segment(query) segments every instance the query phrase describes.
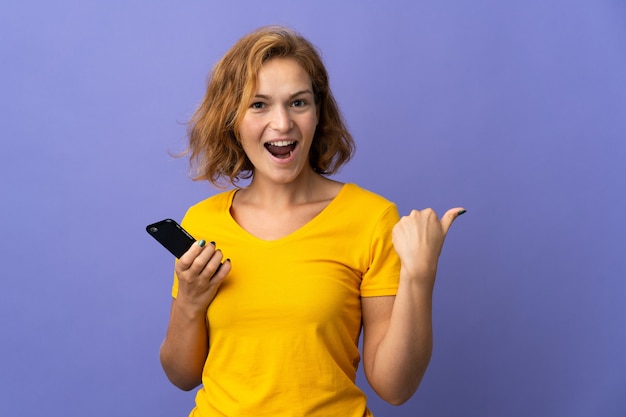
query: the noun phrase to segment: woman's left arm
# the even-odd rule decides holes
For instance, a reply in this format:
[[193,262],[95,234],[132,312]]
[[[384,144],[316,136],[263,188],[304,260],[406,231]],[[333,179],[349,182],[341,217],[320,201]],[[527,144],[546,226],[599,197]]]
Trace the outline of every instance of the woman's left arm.
[[413,210],[409,216],[402,217],[393,230],[393,244],[401,262],[400,280],[397,295],[393,297],[367,297],[362,299],[362,309],[364,333],[363,350],[363,363],[365,374],[371,386],[382,399],[394,405],[399,405],[407,401],[416,391],[428,366],[431,356],[433,340],[432,333],[432,297],[439,258],[445,237],[453,221],[466,210],[461,208],[450,209],[439,221],[433,209]]

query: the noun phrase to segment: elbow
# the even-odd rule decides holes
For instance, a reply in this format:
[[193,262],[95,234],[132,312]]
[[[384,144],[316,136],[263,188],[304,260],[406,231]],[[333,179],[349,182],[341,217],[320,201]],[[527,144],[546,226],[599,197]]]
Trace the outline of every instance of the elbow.
[[174,372],[163,367],[163,368],[168,379],[172,384],[178,388],[183,391],[190,391],[198,387],[201,383],[201,379],[195,377]]
[[169,381],[175,386],[181,390],[186,391],[190,391],[198,387],[202,382],[202,377],[201,373],[195,372],[185,368],[168,359],[167,355],[164,355],[162,349],[160,355],[160,360],[162,368]]
[[408,401],[413,395],[416,391],[416,389],[410,389],[402,392],[398,392],[391,394],[393,395],[381,396],[384,401],[393,406],[398,406],[402,405]]
[[394,384],[385,384],[384,387],[375,387],[370,384],[374,390],[383,401],[393,406],[398,406],[402,405],[412,398],[419,388],[422,379],[421,375],[411,380],[404,380],[401,384],[399,380]]
[[403,404],[407,401],[408,401],[408,398],[396,398],[398,399],[393,399],[386,401],[389,404],[393,406],[399,406]]
[[187,381],[176,381],[168,376],[168,378],[172,384],[181,390],[187,392],[191,391],[200,385],[200,383]]

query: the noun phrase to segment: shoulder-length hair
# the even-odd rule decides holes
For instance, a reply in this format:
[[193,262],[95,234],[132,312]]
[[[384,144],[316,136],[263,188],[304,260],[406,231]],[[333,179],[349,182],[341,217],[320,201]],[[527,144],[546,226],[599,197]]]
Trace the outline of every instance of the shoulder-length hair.
[[288,28],[277,26],[270,26],[261,28],[243,37],[223,56],[210,73],[206,93],[202,102],[190,120],[188,128],[189,146],[185,153],[189,153],[193,180],[209,180],[213,185],[219,187],[220,180],[227,179],[234,187],[239,180],[250,178],[254,173],[254,168],[241,146],[239,134],[241,122],[257,87],[257,75],[265,62],[276,57],[295,59],[308,74],[311,80],[319,119],[309,155],[310,166],[319,174],[333,174],[352,157],[355,147],[353,139],[345,125],[329,86],[328,73],[315,47],[306,39]]

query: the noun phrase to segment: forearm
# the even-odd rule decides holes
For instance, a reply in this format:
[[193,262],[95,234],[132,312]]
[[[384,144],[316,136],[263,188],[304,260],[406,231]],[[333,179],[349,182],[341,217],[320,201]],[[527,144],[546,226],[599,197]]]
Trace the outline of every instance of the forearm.
[[408,276],[405,269],[401,270],[400,283],[389,321],[388,329],[376,350],[371,373],[370,382],[378,394],[384,399],[392,404],[398,405],[408,400],[416,391],[428,366],[431,356],[433,343],[432,328],[432,286],[422,284],[426,281],[434,282],[434,280],[419,280]]
[[184,390],[190,390],[202,383],[202,372],[208,352],[208,331],[206,325],[205,314],[193,313],[186,311],[173,300],[169,323],[166,335],[160,350],[160,360],[163,368],[169,380],[177,387]]
[[447,211],[440,221],[433,209],[414,210],[407,216],[403,216],[393,229],[392,236],[394,248],[401,261],[400,282],[397,294],[391,306],[387,305],[386,311],[381,314],[371,308],[372,303],[367,303],[364,312],[364,366],[370,384],[381,397],[392,404],[400,404],[408,400],[417,389],[429,364],[433,346],[432,327],[432,297],[438,262],[445,237],[453,221],[467,210],[457,207]]

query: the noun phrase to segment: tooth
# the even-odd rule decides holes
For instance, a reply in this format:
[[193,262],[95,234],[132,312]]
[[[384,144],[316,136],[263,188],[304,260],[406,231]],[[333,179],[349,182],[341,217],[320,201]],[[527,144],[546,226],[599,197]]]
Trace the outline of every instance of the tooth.
[[275,142],[270,142],[270,145],[277,146],[288,146],[294,143],[293,141],[277,141]]

